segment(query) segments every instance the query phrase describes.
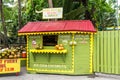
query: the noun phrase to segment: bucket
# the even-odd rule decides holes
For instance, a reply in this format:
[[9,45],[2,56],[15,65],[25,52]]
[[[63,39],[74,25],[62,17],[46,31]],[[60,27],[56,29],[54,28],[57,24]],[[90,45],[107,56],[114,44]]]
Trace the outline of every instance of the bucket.
[[27,54],[26,56],[26,51],[23,51],[22,54],[22,58],[26,58]]

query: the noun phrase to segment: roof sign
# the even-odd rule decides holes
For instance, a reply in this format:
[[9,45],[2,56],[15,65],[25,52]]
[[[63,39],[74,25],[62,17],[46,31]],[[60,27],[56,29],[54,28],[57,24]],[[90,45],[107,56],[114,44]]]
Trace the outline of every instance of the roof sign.
[[46,8],[44,9],[43,10],[43,19],[49,19],[62,18],[63,16],[63,8]]

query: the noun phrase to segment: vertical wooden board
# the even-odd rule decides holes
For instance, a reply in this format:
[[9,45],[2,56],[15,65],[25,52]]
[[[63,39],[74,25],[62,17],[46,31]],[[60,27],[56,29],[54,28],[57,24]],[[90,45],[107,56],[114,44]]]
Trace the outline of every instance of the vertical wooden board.
[[[120,49],[118,49],[118,56],[119,57],[118,60],[118,71],[120,75]],[[118,48],[120,47],[120,31],[118,31]]]
[[94,34],[94,46],[93,50],[94,48],[93,57],[94,55],[93,59],[94,69],[93,67],[95,73],[97,70],[97,65],[96,67],[97,61],[97,34]]
[[112,73],[114,73],[114,68],[115,70],[114,63],[114,59],[115,61],[114,55],[115,57],[114,52],[114,31],[111,31],[111,56],[112,64],[111,62],[112,69]]
[[108,66],[107,61],[107,32],[104,31],[104,48],[103,46],[104,50],[104,72],[107,73],[107,64]]
[[110,31],[108,31],[108,35],[107,38],[108,36],[107,47],[108,57],[107,55],[108,67],[107,65],[108,69],[108,71],[107,69],[108,73],[111,73],[111,49],[110,48],[111,44],[110,46],[111,42],[111,35]]
[[[75,58],[74,62],[75,60],[75,66],[74,69],[75,67],[74,73],[77,74],[89,74],[90,72],[90,66],[91,68],[90,63],[90,41],[89,43],[90,40],[89,35],[81,35],[83,34],[79,35],[76,34],[75,36],[75,40],[77,43],[75,46],[75,52],[74,50],[75,54],[74,56]],[[86,38],[86,43],[83,43],[83,38],[81,37],[86,36],[89,38]]]
[[103,47],[104,47],[103,44],[104,44],[103,37],[103,32],[102,30],[100,37],[101,35],[100,41],[101,47],[100,45],[101,53],[100,51],[101,57],[100,55],[101,59],[101,72],[104,72],[104,58]]
[[100,44],[100,31],[99,33],[98,31],[97,36],[96,49],[96,62],[97,60],[96,65],[96,72],[99,72],[100,70],[100,55],[99,57],[100,54],[100,50],[99,52],[100,48],[99,49],[100,45],[99,42]]
[[97,33],[96,44],[96,55],[95,53],[96,59],[93,60],[96,60],[95,66],[96,68],[96,72],[111,73],[115,74],[119,74],[120,72],[120,66],[119,68],[120,64],[120,54],[119,54],[120,52],[119,47],[120,43],[120,39],[119,35],[120,35],[119,31],[109,31],[105,32],[99,32]]
[[118,68],[119,64],[118,66],[119,62],[118,64],[119,57],[118,48],[119,50],[118,41],[118,31],[116,31],[115,34],[115,47],[116,45],[115,50],[115,54],[116,52],[115,59],[115,73],[118,74]]

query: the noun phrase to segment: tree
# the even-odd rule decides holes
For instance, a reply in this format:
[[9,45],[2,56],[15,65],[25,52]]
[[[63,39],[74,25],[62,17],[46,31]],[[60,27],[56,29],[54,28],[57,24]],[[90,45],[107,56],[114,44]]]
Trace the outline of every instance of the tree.
[[22,27],[21,22],[21,0],[18,0],[18,23],[19,29]]
[[[19,30],[22,26],[21,23],[21,0],[18,0],[18,22]],[[22,37],[18,37],[18,40],[21,45],[22,42]]]
[[63,15],[63,19],[66,20],[80,20],[87,19],[91,20],[96,28],[99,26],[101,26],[105,27],[114,25],[114,19],[115,21],[114,16],[115,18],[114,14],[114,10],[108,3],[107,4],[105,0],[28,0],[26,7],[25,15],[27,20],[26,22],[31,21],[39,21],[43,20],[42,18],[42,14],[37,14],[36,15],[35,10],[39,10],[39,11],[43,9],[43,8],[47,8],[52,6],[55,7],[63,7],[63,11],[64,11]]
[[75,19],[73,20],[78,19],[87,19],[91,20],[96,28],[99,26],[108,27],[106,26],[114,25],[115,18],[114,14],[114,10],[108,3],[107,4],[105,0],[64,0],[63,7],[64,5],[64,19],[70,19],[68,20]]
[[48,0],[49,8],[53,8],[53,4],[52,0]]
[[42,19],[42,14],[38,14],[34,11],[38,10],[39,11],[43,9],[44,8],[48,8],[48,0],[28,0],[26,7],[25,16],[26,14],[27,18],[26,16],[27,22],[30,21],[41,21]]
[[3,8],[3,2],[4,1],[0,0],[0,9],[1,15],[2,25],[4,33],[4,38],[3,36],[4,40],[4,43],[5,47],[8,47],[8,43],[7,30],[5,24],[4,14],[3,10],[2,6]]

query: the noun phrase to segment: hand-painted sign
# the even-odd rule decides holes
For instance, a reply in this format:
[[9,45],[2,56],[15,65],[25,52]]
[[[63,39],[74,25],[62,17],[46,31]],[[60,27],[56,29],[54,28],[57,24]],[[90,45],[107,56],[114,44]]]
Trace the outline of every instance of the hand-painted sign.
[[43,19],[49,19],[62,18],[63,8],[45,8],[47,9],[43,9]]
[[3,73],[9,73],[20,72],[20,59],[0,59],[0,74]]

